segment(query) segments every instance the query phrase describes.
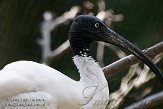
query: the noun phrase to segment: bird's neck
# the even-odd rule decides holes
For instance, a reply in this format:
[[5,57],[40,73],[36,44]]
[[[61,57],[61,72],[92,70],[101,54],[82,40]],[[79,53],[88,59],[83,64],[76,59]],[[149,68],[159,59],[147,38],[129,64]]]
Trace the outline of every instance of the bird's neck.
[[84,36],[81,32],[81,34],[77,33],[78,34],[71,34],[69,39],[70,43],[74,56],[78,55],[79,56],[90,56],[89,48],[91,41],[88,39],[84,39],[83,35]]
[[75,64],[79,71],[80,75],[80,82],[82,82],[88,85],[98,85],[107,83],[106,79],[105,78],[104,74],[102,70],[98,64],[90,55],[89,48],[90,42],[91,44],[91,39],[87,38],[88,39],[83,39],[85,38],[83,34],[82,33],[80,34],[76,33],[78,34],[71,34],[69,39],[72,50],[74,54],[74,56],[73,60]]
[[91,86],[89,85],[96,86],[98,85],[99,86],[107,84],[107,83],[106,79],[102,70],[98,64],[99,63],[95,62],[95,60],[89,56],[88,57],[86,56],[79,56],[77,55],[73,57],[73,60],[75,64],[79,71],[80,75],[80,82],[84,83],[87,86]]

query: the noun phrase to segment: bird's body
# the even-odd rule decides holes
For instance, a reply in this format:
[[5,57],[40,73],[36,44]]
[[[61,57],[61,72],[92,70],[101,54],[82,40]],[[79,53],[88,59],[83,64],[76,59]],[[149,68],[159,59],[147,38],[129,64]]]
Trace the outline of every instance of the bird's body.
[[[35,106],[35,109],[86,109],[90,108],[91,109],[92,105],[97,105],[95,109],[104,109],[107,104],[108,100],[109,93],[108,90],[107,82],[101,69],[98,65],[92,58],[88,57],[74,57],[74,61],[79,69],[80,74],[83,78],[79,81],[75,81],[58,71],[52,68],[42,64],[37,63],[30,61],[20,61],[12,63],[8,65],[1,70],[0,75],[1,75],[0,82],[0,93],[4,93],[0,95],[1,103],[1,107],[7,107],[3,109],[13,109],[13,106],[6,105],[6,103],[12,103],[16,102],[21,104],[22,98],[27,100],[26,104],[30,103],[32,99],[40,99],[45,100],[41,102],[40,106]],[[33,109],[32,106],[27,106],[23,107],[21,106],[17,106],[22,108],[23,109]],[[40,102],[36,100],[36,104]],[[101,102],[104,104],[99,104],[99,102]],[[80,72],[85,72],[85,74],[83,73]],[[14,101],[14,100],[18,100],[19,101]]]

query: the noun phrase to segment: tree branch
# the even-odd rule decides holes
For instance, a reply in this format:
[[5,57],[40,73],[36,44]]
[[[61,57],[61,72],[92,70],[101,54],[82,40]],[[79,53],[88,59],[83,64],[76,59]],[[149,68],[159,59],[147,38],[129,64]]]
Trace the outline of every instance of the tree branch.
[[152,95],[141,100],[123,109],[150,109],[155,106],[163,103],[163,92],[159,92],[159,93]]
[[[116,73],[117,73],[122,70],[129,67],[130,66],[136,63],[140,62],[140,60],[134,56],[133,55],[129,55],[129,56],[123,58],[117,61],[112,63],[112,64],[109,65],[104,67],[103,70],[105,74],[105,75],[110,76]],[[150,58],[152,58],[159,54],[163,52],[163,41],[145,50],[142,51],[147,54]]]
[[[41,44],[42,50],[42,62],[48,64],[48,65],[51,64],[52,61],[48,61],[51,59],[55,59],[53,58],[51,57],[57,57],[61,51],[62,49],[63,51],[63,52],[67,50],[68,47],[69,49],[69,44],[66,44],[69,42],[66,42],[59,47],[58,46],[57,50],[51,51],[51,46],[50,48],[51,42],[51,34],[52,30],[53,30],[58,27],[58,26],[71,20],[75,17],[80,10],[80,7],[76,6],[75,6],[71,8],[70,11],[65,12],[64,14],[59,17],[55,18],[56,19],[52,19],[52,17],[51,13],[45,13],[44,16],[44,20],[41,26],[41,29],[42,37],[39,41],[40,46]],[[66,48],[63,48],[64,47]]]
[[66,53],[64,52],[66,52],[70,49],[70,45],[68,40],[66,41],[62,44],[50,54],[52,55],[48,57],[48,60],[47,58],[45,62],[47,65],[51,65],[52,63],[53,62],[60,57]]
[[[149,67],[148,66],[144,64],[143,70],[139,65],[139,63],[132,65],[129,70],[125,77],[124,76],[121,82],[120,88],[116,91],[110,94],[110,98],[109,96],[110,101],[107,107],[109,109],[118,109],[120,105],[124,102],[125,99],[124,99],[131,91],[134,87],[137,88],[141,87],[143,85],[147,82],[154,78],[155,76],[151,71]],[[162,58],[161,58],[163,54],[162,52],[161,54],[154,57],[153,61],[155,64],[159,62]],[[150,89],[148,92],[144,92],[143,95],[144,96],[150,92]],[[137,77],[135,74],[137,74],[138,73]],[[141,94],[139,97],[141,98]]]

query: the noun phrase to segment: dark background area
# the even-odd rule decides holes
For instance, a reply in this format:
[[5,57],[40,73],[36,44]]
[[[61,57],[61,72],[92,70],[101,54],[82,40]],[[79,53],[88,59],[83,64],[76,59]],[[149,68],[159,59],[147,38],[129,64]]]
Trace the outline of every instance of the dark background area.
[[[42,1],[36,0],[0,0],[0,68],[2,69],[5,65],[14,61],[23,60],[30,60],[35,61],[41,63],[41,49],[37,42],[41,35],[40,32],[40,25],[43,20],[43,12],[48,11],[54,12],[58,16],[69,10],[74,5],[82,6],[85,0],[40,0]],[[106,9],[112,9],[119,14],[123,14],[124,20],[120,22],[113,23],[113,29],[127,39],[136,44],[139,48],[144,49],[149,47],[163,40],[163,0],[106,0]],[[72,61],[72,53],[68,50],[65,55],[55,61],[52,65],[52,67],[68,75],[77,80],[80,78],[75,67]],[[62,25],[60,26],[52,32],[52,48],[54,49],[67,40],[70,24],[66,25]],[[112,92],[118,89],[122,76],[126,75],[126,70],[114,76],[111,78],[107,78],[110,85],[110,91]],[[153,91],[149,94],[155,93],[162,90],[162,87],[157,79],[153,79],[153,80],[146,84],[146,86],[153,86]],[[119,58],[115,57],[113,58],[114,53],[106,49],[104,59],[105,65],[106,65],[117,60]],[[95,57],[97,43],[93,43],[91,47],[93,56]],[[89,0],[95,4],[94,12],[96,13],[98,12],[97,5],[97,0]],[[134,90],[131,94],[140,93],[146,87],[142,87],[142,88]],[[163,62],[161,62],[157,65],[161,68],[163,68]],[[130,104],[130,102],[126,104]]]

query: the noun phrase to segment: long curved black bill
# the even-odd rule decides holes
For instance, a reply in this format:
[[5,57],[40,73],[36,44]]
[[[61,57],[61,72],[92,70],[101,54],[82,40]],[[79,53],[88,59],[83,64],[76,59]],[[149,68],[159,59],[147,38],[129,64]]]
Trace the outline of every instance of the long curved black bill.
[[108,28],[108,33],[107,35],[103,41],[104,41],[111,44],[115,45],[128,51],[144,62],[155,74],[159,79],[163,85],[163,73],[161,73],[156,65],[150,60],[148,56],[144,53],[137,47],[127,40],[115,32],[111,30]]

